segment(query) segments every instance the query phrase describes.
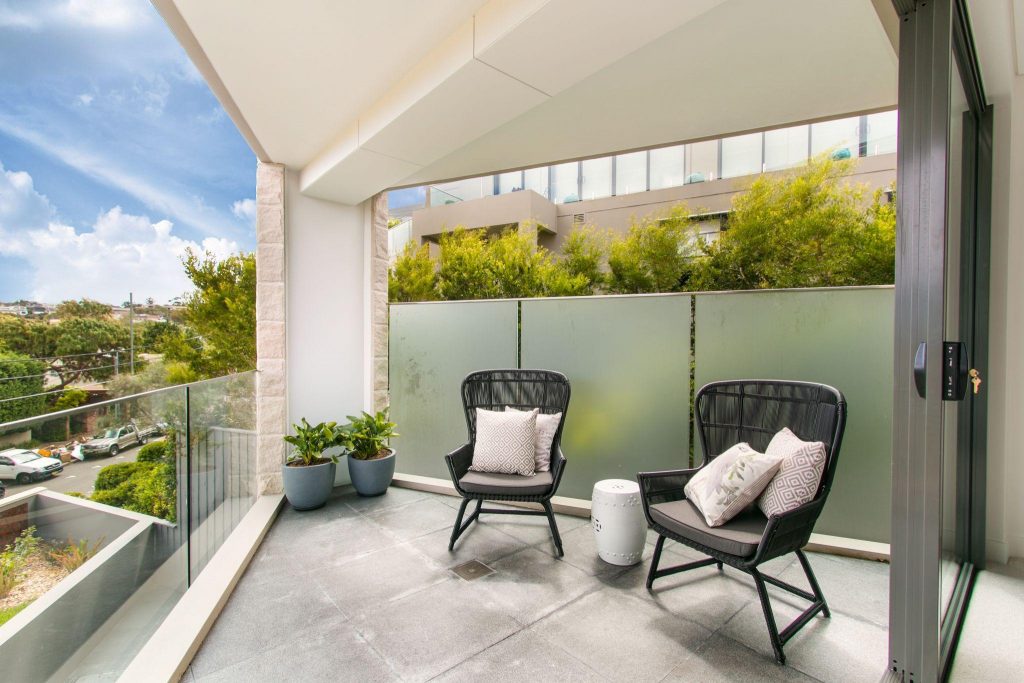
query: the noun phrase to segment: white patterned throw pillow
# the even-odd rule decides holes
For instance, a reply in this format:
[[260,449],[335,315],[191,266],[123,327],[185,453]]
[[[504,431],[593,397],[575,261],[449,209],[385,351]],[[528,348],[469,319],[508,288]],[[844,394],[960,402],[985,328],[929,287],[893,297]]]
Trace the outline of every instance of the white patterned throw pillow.
[[778,472],[766,488],[759,501],[759,506],[766,516],[780,515],[813,500],[822,479],[826,462],[826,450],[823,442],[810,442],[802,440],[789,429],[785,428],[775,435],[767,448],[766,453],[781,458],[781,464]]
[[[551,452],[555,435],[563,413],[549,414],[538,413],[536,427],[537,428],[535,450],[535,468],[537,472],[546,472],[550,470]],[[526,412],[507,406],[506,411],[519,412]]]
[[684,490],[689,500],[700,510],[709,526],[714,527],[723,525],[751,504],[761,493],[775,475],[781,462],[781,458],[757,452],[746,443],[739,443],[715,458],[688,482]]
[[538,410],[523,412],[504,412],[492,411],[476,408],[476,440],[471,467],[472,471],[531,476],[535,473],[535,450]]

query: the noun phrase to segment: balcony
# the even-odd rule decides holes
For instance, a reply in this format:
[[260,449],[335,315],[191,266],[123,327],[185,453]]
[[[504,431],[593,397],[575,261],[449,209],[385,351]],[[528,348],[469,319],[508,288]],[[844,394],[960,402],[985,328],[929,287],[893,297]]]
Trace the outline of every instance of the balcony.
[[[379,498],[361,498],[345,487],[321,510],[301,514],[287,508],[280,515],[182,681],[361,680],[481,680],[500,672],[511,680],[576,681],[666,681],[813,680],[878,681],[886,654],[888,564],[816,553],[809,555],[833,611],[830,621],[819,617],[791,641],[788,666],[775,665],[753,583],[742,573],[706,568],[662,580],[650,594],[643,585],[654,538],[639,565],[624,569],[597,559],[593,533],[585,517],[557,515],[566,556],[556,558],[544,518],[485,516],[449,554],[447,545],[459,498],[395,487]],[[449,569],[474,558],[496,570],[492,575],[466,582]],[[793,556],[771,562],[766,570],[797,582],[801,575]],[[780,619],[791,618],[799,611],[782,590],[771,593]],[[675,562],[699,558],[697,553],[677,545],[665,548]]]

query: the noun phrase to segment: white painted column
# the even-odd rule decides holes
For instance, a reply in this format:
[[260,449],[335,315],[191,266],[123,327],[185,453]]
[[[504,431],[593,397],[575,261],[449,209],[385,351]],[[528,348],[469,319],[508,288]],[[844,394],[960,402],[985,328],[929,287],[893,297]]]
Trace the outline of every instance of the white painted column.
[[257,488],[260,495],[282,492],[281,468],[285,455],[284,435],[288,427],[287,394],[285,207],[285,168],[281,165],[260,162],[257,169],[257,249],[256,253],[257,267],[256,316],[257,322],[257,375],[256,384],[257,416]]

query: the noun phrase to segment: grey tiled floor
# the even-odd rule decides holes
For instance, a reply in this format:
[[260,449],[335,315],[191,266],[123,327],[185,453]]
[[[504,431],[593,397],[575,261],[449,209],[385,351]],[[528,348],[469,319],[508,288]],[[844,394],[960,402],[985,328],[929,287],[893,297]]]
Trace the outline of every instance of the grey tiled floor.
[[[563,681],[748,681],[879,680],[885,668],[888,572],[885,564],[821,555],[809,556],[832,608],[831,620],[818,617],[787,644],[788,666],[776,666],[751,580],[738,572],[705,568],[660,580],[652,595],[643,586],[652,546],[639,566],[618,568],[599,561],[587,519],[559,516],[566,557],[556,559],[544,518],[487,516],[465,534],[452,554],[446,547],[458,499],[392,487],[384,497],[364,499],[341,489],[323,510],[301,513],[284,509],[185,675],[184,681],[331,681],[422,680],[474,681],[500,674],[516,680]],[[448,568],[475,557],[493,567],[497,573],[471,583],[455,577]],[[771,563],[770,572],[804,585],[796,560],[779,558]],[[796,615],[798,603],[779,590],[773,598],[779,620]],[[668,561],[696,558],[687,548],[667,544]]]

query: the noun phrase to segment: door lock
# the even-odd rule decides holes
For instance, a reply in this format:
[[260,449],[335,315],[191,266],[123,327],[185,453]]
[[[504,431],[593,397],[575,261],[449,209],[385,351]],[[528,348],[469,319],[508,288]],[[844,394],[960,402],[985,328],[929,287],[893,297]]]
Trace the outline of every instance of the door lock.
[[[961,401],[965,397],[968,380],[968,361],[966,345],[962,342],[943,341],[942,376],[942,401]],[[977,392],[977,383],[974,388]],[[977,379],[980,385],[980,378]]]

